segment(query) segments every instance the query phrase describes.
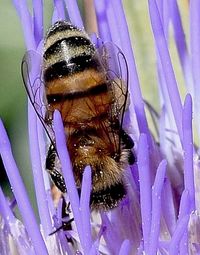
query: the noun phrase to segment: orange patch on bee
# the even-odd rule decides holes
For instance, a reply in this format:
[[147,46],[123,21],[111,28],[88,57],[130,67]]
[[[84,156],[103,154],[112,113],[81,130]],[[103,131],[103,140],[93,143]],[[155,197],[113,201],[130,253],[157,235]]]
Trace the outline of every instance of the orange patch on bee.
[[47,95],[53,94],[56,93],[72,93],[78,91],[82,91],[92,88],[90,87],[94,87],[98,84],[100,84],[106,82],[105,75],[105,74],[96,70],[92,69],[88,69],[83,72],[75,73],[75,74],[56,79],[50,82],[46,82],[46,91]]

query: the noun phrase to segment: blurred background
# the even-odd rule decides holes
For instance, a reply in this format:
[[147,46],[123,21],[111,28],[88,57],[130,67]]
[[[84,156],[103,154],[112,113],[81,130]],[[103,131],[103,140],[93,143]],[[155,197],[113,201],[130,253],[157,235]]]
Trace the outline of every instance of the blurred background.
[[[33,196],[32,178],[30,169],[29,158],[27,130],[27,104],[26,95],[21,76],[20,65],[25,49],[21,25],[11,0],[0,0],[0,22],[1,26],[0,33],[0,105],[0,115],[5,125],[9,135],[16,161],[28,189],[29,195]],[[123,0],[124,5],[133,46],[140,81],[144,98],[149,102],[152,103],[155,108],[159,110],[158,93],[156,86],[156,68],[154,44],[149,19],[147,1],[145,0],[138,1],[128,0]],[[183,87],[184,83],[181,72],[176,50],[172,42],[170,47],[173,57],[175,72],[180,86]],[[184,18],[184,25],[186,33],[188,33],[188,0],[179,0],[179,3],[182,15]],[[45,0],[45,25],[47,29],[51,23],[52,7],[51,1]],[[4,173],[2,164],[0,161],[0,183],[4,185],[6,192],[11,192],[5,187],[9,187]],[[81,10],[83,10],[82,1],[80,1]]]
[[[20,22],[12,2],[13,1],[3,0],[0,3],[0,21],[1,25],[0,34],[0,87],[0,117],[3,121],[8,133],[12,146],[14,156],[26,186],[30,197],[33,201],[34,195],[32,178],[29,159],[28,141],[27,118],[27,102],[26,93],[23,84],[21,74],[21,63],[25,50],[22,30]],[[0,157],[0,184],[3,186],[4,190],[8,195],[11,191]],[[46,19],[50,19],[52,12],[52,7],[49,0],[45,2],[45,11]]]
[[[1,25],[0,34],[0,103],[0,116],[4,123],[8,132],[12,145],[16,159],[20,169],[28,169],[27,133],[26,118],[26,103],[24,89],[23,89],[20,71],[20,64],[22,57],[24,53],[24,46],[22,32],[15,10],[10,1],[2,0],[0,4],[0,21]],[[0,181],[6,184],[6,178],[2,169],[2,165],[1,164],[0,175]]]

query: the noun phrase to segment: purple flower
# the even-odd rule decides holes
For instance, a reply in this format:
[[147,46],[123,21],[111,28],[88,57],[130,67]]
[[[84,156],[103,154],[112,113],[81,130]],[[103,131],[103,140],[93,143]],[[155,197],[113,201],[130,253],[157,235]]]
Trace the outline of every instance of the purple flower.
[[[28,119],[31,160],[39,215],[39,224],[36,219],[14,159],[9,140],[2,122],[0,122],[0,152],[21,217],[21,222],[14,214],[15,203],[4,195],[0,188],[0,246],[1,254],[43,254],[120,254],[176,255],[195,254],[200,254],[200,208],[199,195],[200,165],[197,145],[193,141],[193,130],[197,130],[197,142],[200,135],[200,118],[198,113],[200,98],[198,87],[200,83],[200,51],[199,34],[200,6],[199,1],[190,0],[190,52],[186,42],[179,9],[176,0],[162,1],[148,0],[149,13],[155,46],[160,108],[160,114],[156,113],[152,107],[143,101],[134,57],[123,7],[121,0],[95,0],[95,6],[99,35],[102,41],[113,41],[122,51],[127,59],[129,71],[129,89],[131,103],[129,109],[129,120],[126,124],[129,131],[135,142],[136,164],[126,170],[128,194],[118,207],[108,212],[90,213],[89,199],[91,187],[91,169],[87,166],[84,172],[80,199],[77,191],[66,146],[63,124],[59,112],[55,111],[54,116],[54,126],[57,148],[68,192],[65,199],[70,202],[73,216],[72,229],[65,231],[61,229],[50,235],[62,225],[62,197],[55,207],[52,197],[48,175],[45,170],[46,145],[43,128],[34,111],[32,105],[28,103]],[[25,0],[18,1],[12,0],[21,21],[27,50],[32,50],[40,53],[43,45],[43,0],[32,0],[33,11],[31,16]],[[75,0],[67,0],[63,1],[55,0],[52,22],[62,19],[66,19],[65,8],[66,6],[70,21],[79,27],[83,28],[83,23]],[[180,94],[172,63],[173,57],[170,53],[169,46],[169,24],[172,28],[174,43],[177,49],[187,93],[183,104]],[[152,136],[145,113],[146,104],[155,121],[158,128],[158,134],[156,139]],[[34,80],[37,70],[37,63],[33,63],[33,70],[31,78]],[[92,40],[98,39],[93,35]],[[67,241],[67,237],[73,241]]]

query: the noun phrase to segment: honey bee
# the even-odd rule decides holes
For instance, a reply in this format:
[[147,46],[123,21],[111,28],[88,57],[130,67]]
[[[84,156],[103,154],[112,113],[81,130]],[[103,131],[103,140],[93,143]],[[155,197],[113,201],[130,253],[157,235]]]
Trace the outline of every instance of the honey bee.
[[53,113],[55,109],[60,111],[63,122],[66,135],[66,143],[70,157],[77,188],[80,192],[83,172],[88,164],[92,170],[92,186],[90,202],[92,209],[101,210],[107,210],[116,207],[125,196],[127,192],[126,185],[125,170],[127,166],[135,162],[135,157],[131,150],[134,145],[133,141],[123,128],[124,114],[128,107],[128,75],[126,59],[120,49],[112,43],[104,44],[97,48],[91,41],[87,33],[83,30],[66,21],[57,21],[49,30],[44,41],[44,50],[41,62],[42,66],[40,78],[33,80],[35,67],[29,67],[38,61],[34,59],[40,58],[34,53],[27,53],[22,62],[22,72],[26,89],[33,105],[39,118],[43,124],[51,141],[51,145],[47,155],[46,168],[55,184],[62,192],[66,192],[66,188],[59,161],[52,127],[53,123]]

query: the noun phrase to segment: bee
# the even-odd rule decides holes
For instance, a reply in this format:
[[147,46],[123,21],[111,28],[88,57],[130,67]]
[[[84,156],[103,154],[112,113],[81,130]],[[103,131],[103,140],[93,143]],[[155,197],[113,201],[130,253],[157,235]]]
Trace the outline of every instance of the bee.
[[126,185],[125,170],[127,166],[132,164],[136,161],[132,149],[135,143],[123,128],[124,115],[129,103],[128,88],[128,72],[126,59],[120,49],[115,45],[111,43],[103,44],[97,48],[91,41],[89,35],[83,30],[66,21],[57,21],[49,30],[44,41],[44,52],[41,60],[42,64],[40,79],[33,79],[36,67],[31,67],[31,63],[36,63],[39,58],[35,53],[27,53],[22,62],[22,72],[26,89],[38,116],[47,131],[51,144],[47,155],[46,168],[55,184],[62,192],[66,192],[66,188],[59,161],[52,127],[53,123],[53,112],[56,110],[60,111],[66,135],[66,143],[70,157],[77,189],[80,193],[83,173],[83,171],[88,164],[92,170],[92,187],[90,201],[92,209],[101,210],[107,210],[116,207],[122,199],[126,196],[127,190]]

